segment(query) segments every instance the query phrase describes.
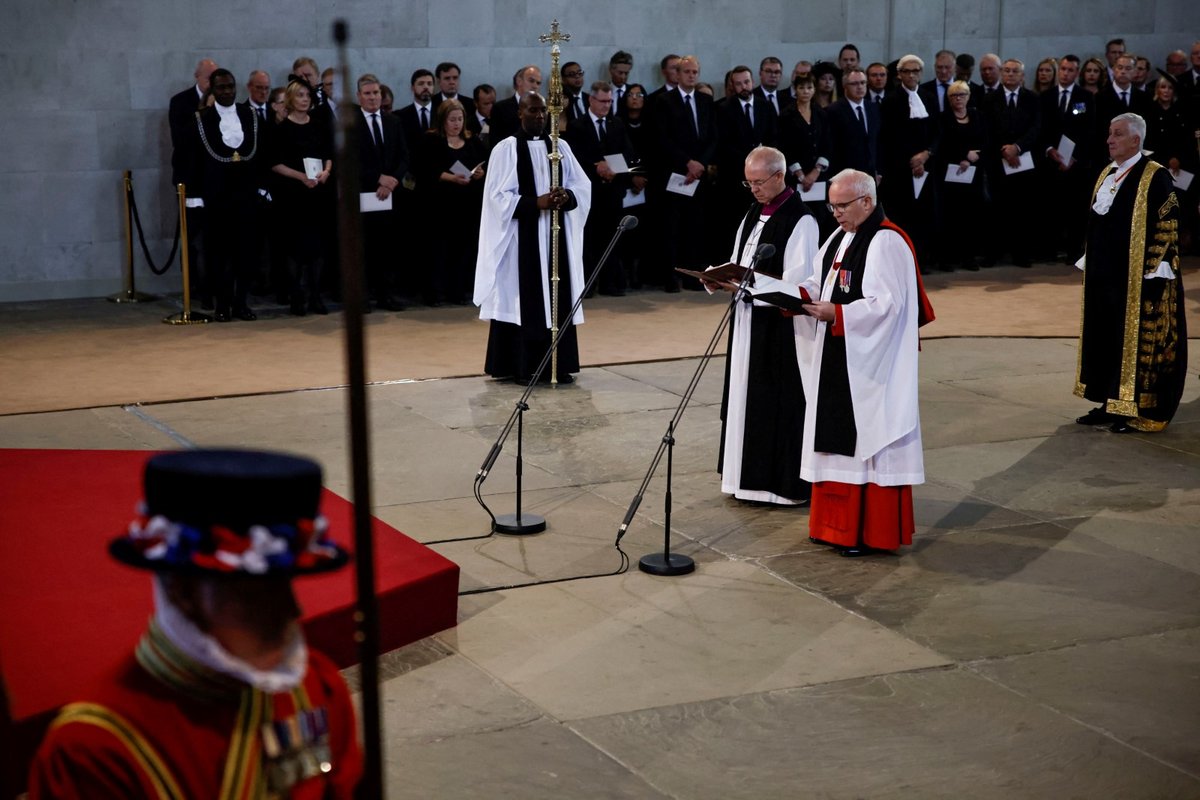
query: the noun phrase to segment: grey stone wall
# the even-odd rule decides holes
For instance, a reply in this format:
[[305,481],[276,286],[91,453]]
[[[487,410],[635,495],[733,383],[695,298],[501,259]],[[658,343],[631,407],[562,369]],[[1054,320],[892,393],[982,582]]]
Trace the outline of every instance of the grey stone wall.
[[[535,42],[556,17],[573,37],[563,55],[584,65],[589,80],[604,75],[608,56],[619,47],[635,54],[634,81],[658,86],[657,59],[666,51],[699,54],[703,79],[717,84],[730,66],[777,54],[789,68],[797,59],[833,59],[844,41],[857,43],[865,59],[886,61],[910,51],[928,57],[941,48],[1022,58],[1031,66],[1042,57],[1072,51],[1084,56],[1101,53],[1105,39],[1122,34],[1131,48],[1161,64],[1167,52],[1200,38],[1200,19],[1193,0],[1144,0],[1140,2],[1047,3],[1043,0],[835,0],[819,3],[790,0],[660,0],[656,2],[567,3],[556,0],[397,0],[293,0],[287,4],[232,0],[199,3],[169,0],[3,0],[0,41],[0,269],[0,301],[96,296],[120,290],[124,257],[121,171],[133,169],[136,194],[152,253],[165,258],[174,228],[175,200],[170,181],[166,106],[170,96],[188,85],[196,60],[207,55],[244,80],[253,68],[267,69],[278,84],[297,55],[312,55],[323,68],[334,60],[329,21],[338,16],[350,22],[350,72],[374,71],[397,92],[397,107],[409,102],[408,77],[413,69],[452,59],[462,66],[464,90],[485,81],[507,91],[512,72],[523,63],[549,64],[549,51]],[[181,284],[177,268],[156,279],[135,254],[138,287],[152,291],[176,291]]]

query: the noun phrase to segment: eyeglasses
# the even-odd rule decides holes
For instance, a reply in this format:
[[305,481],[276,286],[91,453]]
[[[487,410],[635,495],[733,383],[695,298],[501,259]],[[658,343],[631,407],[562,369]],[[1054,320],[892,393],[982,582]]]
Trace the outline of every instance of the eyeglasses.
[[766,178],[759,180],[744,180],[740,183],[746,188],[760,188],[777,176],[782,174],[782,171],[776,171]]
[[863,80],[864,81],[848,81],[844,82],[844,86],[865,86],[867,81]]
[[585,72],[581,70],[577,71],[565,72],[561,75],[566,78],[570,78],[583,77],[585,74]]
[[858,201],[868,196],[866,195],[861,195],[849,201],[841,203],[835,203],[827,202],[826,205],[828,209],[831,213],[845,212],[851,205]]
[[646,94],[639,92],[631,92],[626,95],[629,99],[635,98],[644,98]]
[[897,70],[899,74],[918,74],[922,71],[921,68],[904,68]]

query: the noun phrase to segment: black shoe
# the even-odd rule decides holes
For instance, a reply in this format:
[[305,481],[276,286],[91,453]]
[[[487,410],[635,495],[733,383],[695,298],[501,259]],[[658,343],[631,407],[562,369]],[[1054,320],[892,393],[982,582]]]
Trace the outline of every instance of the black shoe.
[[249,307],[244,307],[234,311],[234,316],[243,321],[253,321],[257,320],[257,316]]
[[854,547],[837,547],[838,554],[843,557],[852,558],[864,556],[870,553],[870,548],[861,546],[856,546]]
[[1083,425],[1100,425],[1113,423],[1124,419],[1110,413],[1106,412],[1103,406],[1091,410],[1086,414],[1077,418],[1075,423]]
[[321,315],[325,315],[329,313],[327,308],[320,297],[314,297],[309,301],[308,310],[315,314]]
[[214,320],[217,322],[231,322],[231,317],[229,313],[225,311],[217,311],[214,315]]
[[1129,423],[1130,418],[1126,418],[1122,417],[1113,422],[1109,428],[1110,432],[1118,434],[1129,433],[1135,430]]

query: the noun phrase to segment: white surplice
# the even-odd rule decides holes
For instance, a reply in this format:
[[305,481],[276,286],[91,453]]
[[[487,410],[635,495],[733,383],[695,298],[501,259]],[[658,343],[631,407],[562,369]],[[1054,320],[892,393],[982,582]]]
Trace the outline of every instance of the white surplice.
[[[480,307],[480,318],[521,325],[518,253],[518,222],[513,216],[520,198],[518,185],[516,147],[529,147],[536,189],[539,195],[549,192],[551,181],[547,139],[527,140],[516,135],[502,140],[493,150],[488,163],[485,181],[473,302]],[[569,270],[572,297],[559,297],[560,313],[565,314],[578,298],[585,283],[582,258],[584,227],[590,207],[591,184],[564,139],[557,144],[561,155],[561,186],[573,193],[577,206],[561,215],[567,245],[565,253],[560,252],[559,268]],[[551,320],[550,257],[551,211],[539,214],[538,226],[545,319],[549,329]],[[584,322],[582,305],[572,321],[577,325]]]
[[[847,369],[857,431],[855,455],[848,456],[814,451],[821,364],[827,323],[808,316],[796,316],[797,346],[807,398],[801,477],[811,482],[830,481],[861,485],[870,482],[884,487],[924,483],[923,458],[918,402],[918,309],[917,272],[911,250],[899,234],[886,228],[878,231],[868,247],[862,285],[863,298],[841,306],[845,331]],[[800,284],[810,295],[829,302],[836,284],[837,270],[831,269],[822,286],[821,265],[833,236],[820,249],[811,275]],[[856,234],[845,234],[834,262],[838,261]]]

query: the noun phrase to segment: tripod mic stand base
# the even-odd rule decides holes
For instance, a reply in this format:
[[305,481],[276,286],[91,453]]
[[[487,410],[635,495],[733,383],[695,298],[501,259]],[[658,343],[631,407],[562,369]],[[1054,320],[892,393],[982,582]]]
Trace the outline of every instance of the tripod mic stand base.
[[695,570],[695,561],[689,557],[675,553],[665,554],[661,552],[644,556],[639,561],[639,570],[653,575],[668,576],[674,576],[688,574]]
[[513,535],[523,535],[539,533],[545,530],[547,526],[545,518],[535,514],[523,514],[519,516],[515,514],[496,515],[494,526],[494,532]]

